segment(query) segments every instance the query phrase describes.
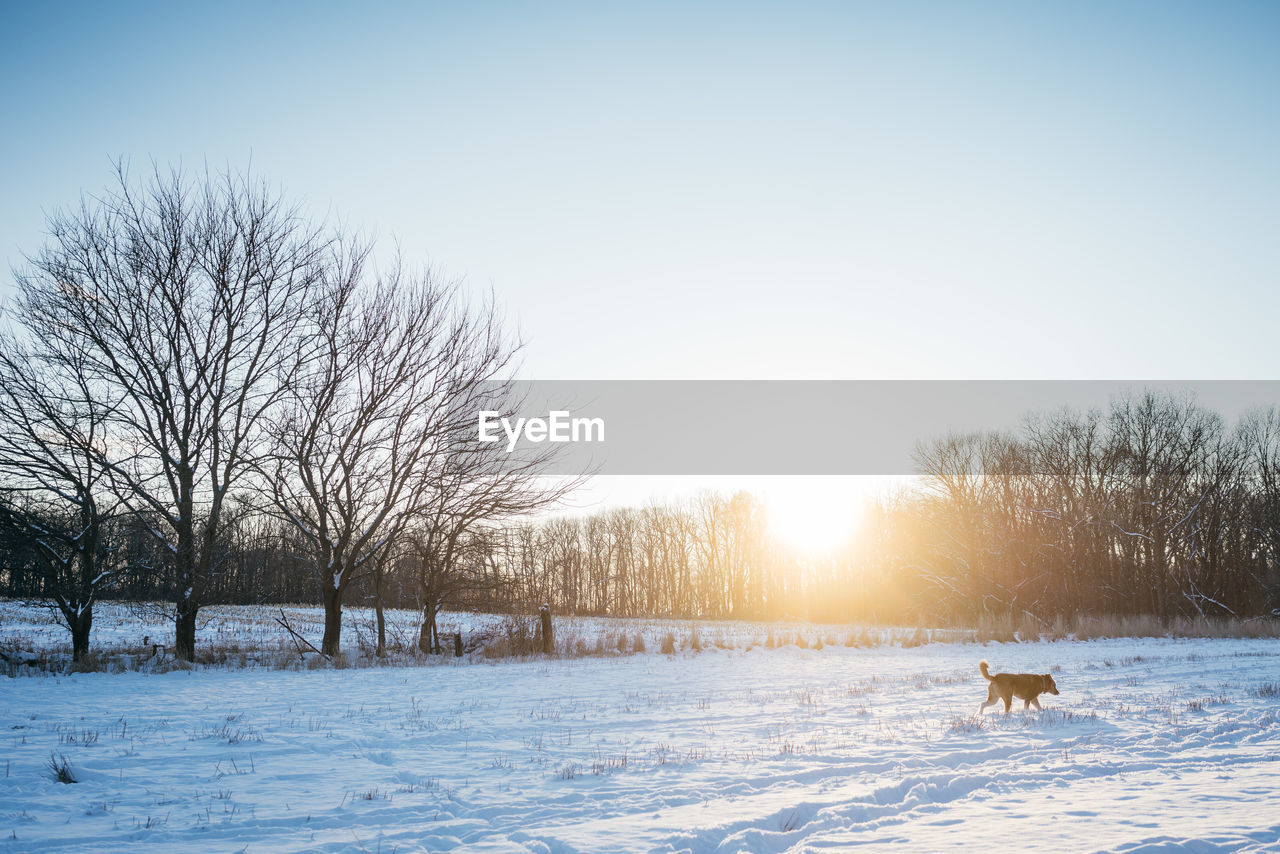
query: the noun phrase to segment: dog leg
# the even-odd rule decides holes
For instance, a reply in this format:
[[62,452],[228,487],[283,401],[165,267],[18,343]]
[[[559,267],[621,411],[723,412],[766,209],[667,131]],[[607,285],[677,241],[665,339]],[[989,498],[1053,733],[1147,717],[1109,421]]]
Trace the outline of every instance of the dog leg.
[[993,682],[989,686],[988,697],[986,702],[982,703],[979,709],[979,713],[981,713],[987,708],[993,705],[997,702],[998,693]]
[[1030,702],[1034,704],[1037,710],[1043,710],[1037,698],[1033,698]]

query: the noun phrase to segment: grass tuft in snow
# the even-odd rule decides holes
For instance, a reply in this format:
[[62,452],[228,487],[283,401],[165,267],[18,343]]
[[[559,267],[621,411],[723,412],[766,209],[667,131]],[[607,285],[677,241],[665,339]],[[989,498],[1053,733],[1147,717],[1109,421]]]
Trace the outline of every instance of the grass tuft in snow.
[[54,781],[65,784],[72,784],[80,782],[75,776],[71,768],[70,762],[63,754],[51,754],[47,766],[51,777]]

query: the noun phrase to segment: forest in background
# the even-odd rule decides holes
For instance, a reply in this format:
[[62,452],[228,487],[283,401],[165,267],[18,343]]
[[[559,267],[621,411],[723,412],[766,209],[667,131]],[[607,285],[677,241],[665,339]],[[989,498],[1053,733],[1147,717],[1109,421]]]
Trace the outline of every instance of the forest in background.
[[[496,524],[483,521],[467,527],[446,564],[414,544],[421,534],[412,523],[353,582],[351,601],[374,606],[424,609],[428,619],[444,607],[530,613],[545,601],[558,613],[603,615],[930,623],[960,625],[991,615],[1028,615],[1043,623],[1082,616],[1257,617],[1280,610],[1280,414],[1274,408],[1252,411],[1230,429],[1222,417],[1187,398],[1145,391],[1114,401],[1110,409],[1029,414],[1019,432],[948,436],[919,446],[917,484],[873,503],[852,542],[828,556],[801,556],[769,534],[764,503],[748,493],[704,493],[679,502]],[[272,516],[242,508],[225,525],[206,601],[236,603],[320,603],[314,568],[295,529]],[[112,575],[111,598],[154,601],[173,588],[172,566],[148,525],[125,515],[108,524],[104,536]],[[37,547],[11,525],[0,545],[0,595],[32,599],[44,597],[48,576]]]

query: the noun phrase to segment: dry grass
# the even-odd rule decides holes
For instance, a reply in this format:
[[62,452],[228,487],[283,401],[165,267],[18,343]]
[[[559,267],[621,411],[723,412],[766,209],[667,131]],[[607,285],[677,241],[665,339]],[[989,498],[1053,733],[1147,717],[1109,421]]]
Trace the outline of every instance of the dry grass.
[[[178,661],[158,636],[158,626],[141,627],[138,606],[117,603],[105,608],[102,623],[112,623],[117,638],[137,633],[137,641],[96,642],[83,661],[72,663],[70,649],[52,621],[21,618],[8,633],[0,632],[0,676],[70,673],[163,672],[204,668],[312,670],[342,669],[350,667],[415,667],[543,656],[538,620],[531,616],[472,615],[457,626],[464,631],[463,656],[422,654],[417,648],[417,612],[388,613],[387,656],[376,656],[371,612],[354,616],[354,630],[344,633],[344,652],[332,658],[302,650],[274,624],[280,608],[236,606],[209,610],[218,616],[198,636],[195,662]],[[552,658],[609,657],[662,652],[666,656],[698,654],[704,650],[800,649],[819,655],[829,648],[917,647],[933,643],[1016,642],[1138,637],[1280,638],[1280,621],[1268,619],[1158,619],[1150,617],[1083,617],[1044,620],[1028,613],[988,615],[966,628],[925,628],[918,626],[823,626],[792,621],[758,622],[673,619],[556,617]],[[319,609],[288,605],[284,610],[293,626],[313,638],[321,629]],[[18,626],[33,625],[30,636]]]
[[994,641],[1009,642],[1072,640],[1090,640],[1108,638],[1164,638],[1238,638],[1251,639],[1280,637],[1280,620],[1264,618],[1243,619],[1237,618],[1201,618],[1177,617],[1165,620],[1149,615],[1122,616],[1118,615],[1078,615],[1072,618],[1058,617],[1050,623],[1028,613],[1013,615],[983,615],[973,632],[973,640],[982,643]]

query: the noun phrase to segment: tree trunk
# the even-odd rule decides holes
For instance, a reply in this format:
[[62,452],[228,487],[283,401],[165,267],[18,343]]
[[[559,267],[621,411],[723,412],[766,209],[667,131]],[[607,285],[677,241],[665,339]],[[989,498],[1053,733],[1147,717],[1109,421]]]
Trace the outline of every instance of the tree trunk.
[[423,653],[430,653],[430,622],[429,609],[424,607],[423,614],[423,620],[420,629],[418,644],[419,651]]
[[376,656],[383,659],[386,655],[386,633],[383,594],[383,574],[380,567],[374,571],[375,607],[377,630],[377,645]]
[[195,517],[192,509],[193,479],[190,469],[181,468],[178,477],[182,497],[179,502],[176,549],[173,554],[176,585],[176,616],[174,654],[180,660],[193,663],[195,648],[196,618],[204,584],[197,585],[199,567],[195,532],[190,520]]
[[86,606],[78,615],[73,611],[64,610],[64,614],[72,635],[73,649],[73,662],[80,663],[89,652],[90,634],[92,623],[92,606]]
[[549,605],[544,603],[539,609],[541,644],[543,654],[550,655],[554,652],[554,641],[551,615]]
[[337,655],[340,650],[342,594],[340,590],[335,588],[331,582],[322,585],[322,597],[325,613],[325,624],[321,647],[322,654],[329,656]]
[[180,660],[188,662],[194,662],[196,619],[199,606],[190,598],[183,598],[177,604],[174,654]]
[[436,626],[436,607],[433,602],[429,602],[423,606],[423,621],[420,631],[418,646],[420,651],[428,654],[438,651],[438,634]]

